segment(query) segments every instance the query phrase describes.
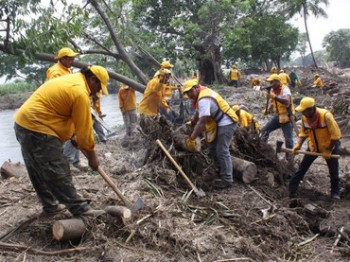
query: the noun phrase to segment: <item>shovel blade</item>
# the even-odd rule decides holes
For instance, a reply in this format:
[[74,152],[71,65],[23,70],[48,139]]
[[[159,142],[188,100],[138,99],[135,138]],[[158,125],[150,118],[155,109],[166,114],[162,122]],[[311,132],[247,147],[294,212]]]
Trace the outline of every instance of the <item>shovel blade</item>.
[[197,188],[199,189],[195,192],[198,197],[205,197],[206,195],[206,194],[201,188]]
[[138,198],[135,203],[131,209],[134,213],[135,212],[143,208],[144,204],[143,200],[141,199],[143,198]]

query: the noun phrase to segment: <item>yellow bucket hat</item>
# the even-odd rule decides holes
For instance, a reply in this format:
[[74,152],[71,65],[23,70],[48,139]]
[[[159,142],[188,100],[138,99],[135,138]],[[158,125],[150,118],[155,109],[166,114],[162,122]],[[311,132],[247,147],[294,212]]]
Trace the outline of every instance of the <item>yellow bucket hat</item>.
[[66,47],[61,49],[60,49],[56,57],[55,58],[55,59],[59,59],[66,56],[71,57],[75,57],[79,55],[80,55],[80,54],[73,51],[72,49]]
[[96,65],[94,65],[89,67],[90,71],[98,78],[101,83],[101,88],[104,94],[108,95],[107,83],[109,79],[109,75],[107,71],[104,67]]

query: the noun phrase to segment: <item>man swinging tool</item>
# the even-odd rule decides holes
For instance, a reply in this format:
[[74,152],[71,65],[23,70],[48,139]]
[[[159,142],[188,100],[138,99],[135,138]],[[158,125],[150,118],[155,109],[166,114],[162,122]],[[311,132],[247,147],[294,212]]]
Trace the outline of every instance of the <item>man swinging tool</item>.
[[[305,97],[301,100],[300,104],[295,110],[303,114],[302,124],[298,143],[293,147],[293,152],[296,153],[300,150],[302,145],[307,138],[309,138],[308,151],[322,153],[326,161],[329,171],[331,182],[331,198],[336,200],[340,199],[339,184],[339,163],[338,159],[331,156],[337,153],[340,145],[341,132],[332,114],[328,111],[315,106],[315,100],[310,97]],[[311,165],[318,156],[310,155],[305,155],[303,158],[297,171],[290,180],[289,185],[289,194],[291,198],[296,197],[297,190],[300,182]]]

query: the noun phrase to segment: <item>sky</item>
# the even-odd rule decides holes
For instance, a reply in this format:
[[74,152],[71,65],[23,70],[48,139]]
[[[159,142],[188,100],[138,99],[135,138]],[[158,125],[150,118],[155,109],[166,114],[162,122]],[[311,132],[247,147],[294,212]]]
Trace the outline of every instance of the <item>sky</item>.
[[[323,39],[326,35],[332,31],[336,31],[339,29],[350,29],[350,17],[349,13],[350,7],[350,0],[329,0],[329,5],[325,7],[322,3],[321,7],[327,12],[328,18],[316,18],[313,16],[309,16],[308,21],[308,27],[312,46],[315,51],[323,49],[322,46]],[[305,32],[305,28],[303,18],[298,15],[298,18],[296,17],[290,20],[290,21],[294,26],[298,27],[300,32]]]

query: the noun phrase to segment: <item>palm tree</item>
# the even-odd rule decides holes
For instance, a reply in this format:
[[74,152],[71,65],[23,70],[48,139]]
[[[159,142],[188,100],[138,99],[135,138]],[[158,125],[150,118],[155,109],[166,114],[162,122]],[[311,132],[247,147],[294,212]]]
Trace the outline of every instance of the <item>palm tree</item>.
[[326,19],[327,15],[325,11],[320,5],[323,4],[326,6],[329,4],[328,0],[281,0],[285,7],[283,11],[285,13],[291,18],[297,14],[301,14],[303,16],[306,34],[307,40],[308,41],[311,54],[314,64],[314,65],[317,70],[317,64],[314,55],[310,39],[307,22],[307,19],[310,14],[314,15],[316,18],[320,16],[325,17]]

